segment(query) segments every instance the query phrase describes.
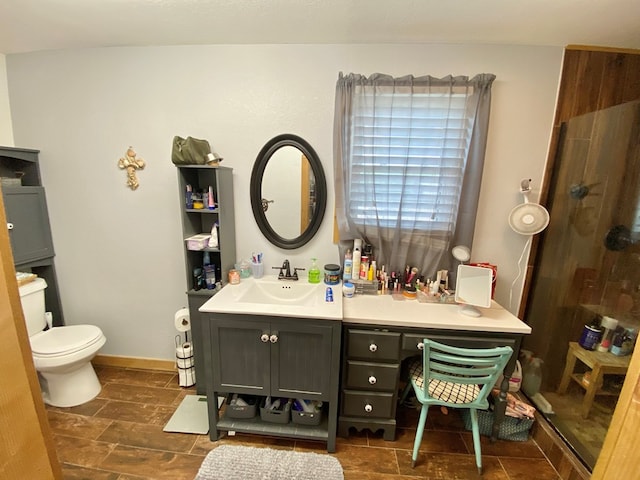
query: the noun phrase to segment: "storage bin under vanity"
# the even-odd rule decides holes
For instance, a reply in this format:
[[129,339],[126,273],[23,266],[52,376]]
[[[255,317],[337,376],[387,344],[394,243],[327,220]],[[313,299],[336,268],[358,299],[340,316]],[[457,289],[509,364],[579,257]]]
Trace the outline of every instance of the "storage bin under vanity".
[[231,418],[253,418],[257,415],[258,397],[249,395],[241,395],[233,394],[227,396],[225,403],[225,415]]
[[[279,399],[279,404],[277,408],[270,408],[267,403],[269,397],[264,397],[260,404],[260,415],[262,420],[266,422],[282,424],[288,424],[291,419],[291,413],[292,399]],[[273,402],[277,401],[274,398]]]
[[322,409],[315,412],[308,412],[293,410],[291,411],[292,422],[296,424],[305,425],[316,426],[320,424],[322,420],[323,413]]

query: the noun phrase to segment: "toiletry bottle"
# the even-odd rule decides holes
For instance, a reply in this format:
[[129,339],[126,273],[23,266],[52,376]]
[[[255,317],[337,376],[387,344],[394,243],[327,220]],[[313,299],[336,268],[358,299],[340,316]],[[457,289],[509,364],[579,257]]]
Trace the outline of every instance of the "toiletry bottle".
[[312,258],[312,263],[310,269],[309,267],[308,276],[308,282],[311,283],[320,283],[320,270],[317,264],[317,260],[316,258]]
[[208,190],[208,194],[207,205],[209,210],[214,210],[215,208],[215,202],[213,192],[213,187],[209,186]]
[[193,209],[193,201],[192,192],[193,194],[192,186],[189,184],[186,185],[186,190],[185,205],[187,209]]
[[362,240],[358,239],[354,239],[354,247],[352,257],[352,278],[355,279],[359,278],[360,269],[361,265],[361,252]]
[[347,249],[345,255],[343,271],[343,280],[350,280],[352,277],[352,268],[353,264],[352,255],[351,249]]

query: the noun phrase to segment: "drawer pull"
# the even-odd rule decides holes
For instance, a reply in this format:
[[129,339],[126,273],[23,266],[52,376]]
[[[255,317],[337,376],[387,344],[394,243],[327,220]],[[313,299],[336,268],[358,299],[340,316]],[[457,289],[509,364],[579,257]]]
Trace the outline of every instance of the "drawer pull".
[[260,339],[263,343],[267,343],[269,340],[269,335],[265,333],[261,335]]
[[269,341],[273,344],[277,343],[278,339],[278,336],[274,334],[269,337]]
[[377,381],[376,377],[372,375],[372,376],[369,377],[368,380],[371,385],[375,385]]
[[424,349],[424,344],[423,342],[419,342],[417,345],[417,348],[419,351],[423,351]]
[[366,404],[364,408],[365,412],[369,413],[373,411],[373,409],[372,405],[368,404]]
[[378,348],[376,344],[374,343],[372,343],[371,345],[370,343],[369,350],[372,352],[376,352]]

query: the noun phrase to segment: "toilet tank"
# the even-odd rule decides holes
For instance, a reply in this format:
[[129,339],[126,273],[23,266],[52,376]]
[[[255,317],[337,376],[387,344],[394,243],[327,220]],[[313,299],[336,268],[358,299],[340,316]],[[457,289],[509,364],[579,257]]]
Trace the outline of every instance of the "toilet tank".
[[46,281],[41,278],[36,278],[35,280],[19,287],[19,292],[28,333],[30,337],[44,329],[46,325],[45,312],[45,306],[44,291],[47,286]]

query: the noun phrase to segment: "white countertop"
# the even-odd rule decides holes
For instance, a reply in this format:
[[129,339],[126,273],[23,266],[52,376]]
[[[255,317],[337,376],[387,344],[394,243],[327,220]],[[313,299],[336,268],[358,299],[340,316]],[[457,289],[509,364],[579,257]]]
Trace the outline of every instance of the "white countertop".
[[242,279],[238,285],[227,284],[199,308],[200,312],[277,316],[297,318],[314,318],[330,320],[342,320],[342,285],[331,285],[333,292],[333,301],[326,302],[326,291],[328,286],[323,283],[315,284],[310,284],[305,280],[292,281],[284,280],[278,280],[276,276],[266,275],[258,280],[252,277]]
[[[407,299],[401,295],[356,295],[351,298],[342,297],[342,284],[332,286],[334,301],[330,303],[325,302],[326,284],[310,285],[304,280],[297,282],[280,281],[273,277],[266,276],[259,280],[251,278],[243,279],[239,285],[227,285],[200,308],[202,312],[281,316],[300,318],[321,318],[333,320],[341,320],[346,323],[376,325],[391,327],[409,327],[451,330],[524,334],[531,334],[531,328],[494,301],[490,308],[478,308],[483,315],[479,317],[471,317],[460,312],[461,305],[440,303],[424,303],[414,299]],[[287,286],[287,285],[313,291],[302,301],[288,301],[281,298],[271,298],[259,293],[264,287]],[[262,303],[262,298],[269,303]]]
[[405,299],[401,296],[383,295],[355,295],[353,298],[343,298],[343,322],[348,323],[408,327],[460,330],[525,334],[531,334],[531,327],[526,324],[494,301],[490,308],[479,308],[483,316],[473,317],[460,313],[460,305],[454,304],[430,303],[422,303],[412,299]]

